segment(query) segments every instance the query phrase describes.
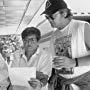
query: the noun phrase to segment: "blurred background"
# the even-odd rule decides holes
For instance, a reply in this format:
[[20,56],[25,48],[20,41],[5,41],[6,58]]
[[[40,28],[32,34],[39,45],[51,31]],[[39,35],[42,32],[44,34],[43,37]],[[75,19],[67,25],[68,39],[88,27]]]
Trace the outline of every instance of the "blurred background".
[[[16,50],[22,48],[22,42],[20,34],[21,34],[21,33],[24,29],[25,28],[30,26],[34,26],[40,29],[42,36],[42,37],[40,41],[40,46],[42,49],[50,51],[50,44],[49,40],[52,32],[53,30],[50,25],[48,21],[45,19],[44,15],[40,15],[44,10],[46,0],[0,0],[0,52],[3,53],[7,54],[7,56],[8,56]],[[90,0],[64,0],[67,2],[68,6],[71,10],[75,19],[85,20],[86,21],[90,22],[90,6],[89,4]]]

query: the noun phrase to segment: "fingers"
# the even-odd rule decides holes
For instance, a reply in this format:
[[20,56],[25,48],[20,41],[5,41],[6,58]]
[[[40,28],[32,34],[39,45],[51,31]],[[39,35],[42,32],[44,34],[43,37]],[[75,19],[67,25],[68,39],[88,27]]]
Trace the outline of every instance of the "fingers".
[[30,81],[37,81],[37,79],[35,78],[30,78]]
[[63,63],[61,62],[55,62],[54,64],[53,62],[53,67],[57,69],[61,69],[61,68],[65,67]]
[[63,63],[64,61],[64,59],[57,59],[53,61],[54,64]]
[[34,78],[31,78],[30,81],[27,82],[31,85],[29,86],[33,86],[31,87],[36,88],[39,86],[40,86],[40,81]]
[[61,69],[65,67],[66,66],[60,65],[55,65],[54,68],[57,69]]
[[63,60],[65,58],[61,56],[58,56],[54,58],[53,61],[53,62]]
[[60,57],[56,57],[55,59],[54,57],[53,64],[56,64],[54,65],[62,63],[64,62],[64,58]]
[[71,62],[74,61],[70,58],[63,56],[59,56],[55,57],[53,61],[52,60],[54,68],[61,68],[66,67],[64,68],[72,67],[73,63]]
[[29,83],[31,87],[36,88],[37,86],[36,82],[32,81],[28,81],[28,83]]
[[54,68],[58,69],[59,67],[59,69],[65,67],[64,65],[65,59],[66,58],[62,56],[58,56],[54,58],[53,63]]

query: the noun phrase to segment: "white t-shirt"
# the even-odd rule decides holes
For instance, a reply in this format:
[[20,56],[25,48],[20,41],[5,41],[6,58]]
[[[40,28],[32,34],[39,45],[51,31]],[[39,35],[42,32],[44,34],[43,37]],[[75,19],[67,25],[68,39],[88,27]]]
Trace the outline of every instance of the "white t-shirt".
[[[60,56],[65,56],[69,58],[76,58],[88,55],[89,54],[86,48],[84,38],[84,31],[85,23],[90,24],[84,21],[81,21],[72,19],[71,21],[64,29],[60,30],[56,30],[52,35],[51,40],[51,44],[52,48],[51,49],[53,53],[53,57],[54,55],[58,56],[62,55]],[[73,78],[78,76],[86,72],[90,71],[90,66],[81,66],[77,67],[74,67],[74,74],[66,74],[68,75],[64,74],[59,74],[62,76],[66,78]]]

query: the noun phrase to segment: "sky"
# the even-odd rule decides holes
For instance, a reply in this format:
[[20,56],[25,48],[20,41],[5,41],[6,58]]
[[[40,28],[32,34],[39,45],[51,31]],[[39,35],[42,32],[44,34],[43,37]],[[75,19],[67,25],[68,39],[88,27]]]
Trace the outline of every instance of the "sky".
[[[72,12],[82,13],[81,12],[87,13],[90,12],[90,0],[65,0],[66,3],[66,2],[69,8],[72,10]],[[41,17],[40,14],[44,11],[45,5],[42,6],[41,9],[38,12],[36,16],[36,17],[34,17],[34,19],[32,20],[33,21],[28,24],[28,26],[37,26],[39,22],[40,23],[44,19],[46,18],[42,15]],[[6,28],[1,28],[1,31],[0,34],[9,34],[9,33],[15,33],[15,30],[16,30],[17,26],[16,27],[15,26],[7,27]],[[31,10],[33,12],[35,8],[38,8],[34,6],[37,6],[37,2],[38,2],[39,5],[39,2],[41,2],[42,0],[31,0],[34,1],[33,3],[34,3],[34,5],[32,5],[32,8],[33,10],[30,9],[30,10],[28,10],[30,13],[27,14],[31,14]],[[18,30],[18,33],[21,33],[23,29],[25,27],[23,26]],[[45,29],[42,28],[44,30],[42,32],[43,35],[46,31],[47,26],[46,27],[44,27]],[[36,1],[38,1],[36,2]]]
[[65,0],[70,8],[75,12],[90,12],[90,0]]

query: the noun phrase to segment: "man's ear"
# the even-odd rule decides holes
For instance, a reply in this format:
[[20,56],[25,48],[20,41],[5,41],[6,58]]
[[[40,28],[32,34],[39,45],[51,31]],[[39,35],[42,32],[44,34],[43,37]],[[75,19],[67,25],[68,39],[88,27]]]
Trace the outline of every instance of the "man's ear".
[[67,9],[63,9],[62,14],[65,19],[67,16]]
[[67,15],[67,12],[65,11],[64,10],[63,15],[66,19]]

